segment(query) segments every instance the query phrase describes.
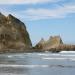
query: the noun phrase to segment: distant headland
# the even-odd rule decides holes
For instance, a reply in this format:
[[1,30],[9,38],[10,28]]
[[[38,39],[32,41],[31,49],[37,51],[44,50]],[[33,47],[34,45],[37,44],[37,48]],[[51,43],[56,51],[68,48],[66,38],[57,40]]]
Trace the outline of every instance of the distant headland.
[[26,29],[26,25],[21,21],[15,17],[10,14],[8,16],[4,16],[1,12],[0,14],[0,53],[5,53],[12,52],[10,53],[15,52],[45,52],[46,51],[57,52],[65,50],[70,51],[71,50],[75,50],[75,45],[72,45],[64,44],[60,36],[52,36],[48,39],[50,40],[45,41],[43,38],[39,41],[41,42],[38,42],[33,48],[31,41],[28,31]]
[[67,44],[63,43],[63,42],[60,36],[51,36],[46,42],[43,38],[36,44],[37,45],[33,48],[37,50],[45,51],[58,52],[65,50],[68,51],[72,50],[73,52],[75,49],[75,45],[69,44]]

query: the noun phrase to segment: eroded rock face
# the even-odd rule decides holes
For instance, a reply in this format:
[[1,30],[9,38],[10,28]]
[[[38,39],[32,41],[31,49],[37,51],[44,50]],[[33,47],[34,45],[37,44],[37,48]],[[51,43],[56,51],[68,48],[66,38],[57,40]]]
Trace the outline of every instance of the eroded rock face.
[[46,42],[47,48],[49,47],[50,48],[56,48],[57,47],[61,44],[63,44],[63,42],[60,36],[51,36],[49,40]]
[[46,42],[44,39],[40,39],[42,40],[37,44],[36,45],[34,48],[35,50],[40,51],[45,51],[58,52],[65,50],[68,51],[75,51],[75,45],[69,44],[64,44],[60,36],[51,36]]
[[10,13],[7,17],[0,13],[0,51],[3,50],[8,50],[9,48],[9,52],[11,48],[12,49],[19,50],[17,49],[22,50],[27,49],[32,47],[32,45],[28,32],[27,32],[25,24],[18,19],[13,16],[12,16]]
[[37,43],[39,44],[35,44],[37,45],[33,48],[40,49],[44,49],[45,43],[46,43],[44,39],[43,38]]
[[62,40],[60,36],[51,36],[46,42],[43,38],[35,47],[36,48],[46,50],[53,49],[51,48],[56,48],[60,45],[63,44]]

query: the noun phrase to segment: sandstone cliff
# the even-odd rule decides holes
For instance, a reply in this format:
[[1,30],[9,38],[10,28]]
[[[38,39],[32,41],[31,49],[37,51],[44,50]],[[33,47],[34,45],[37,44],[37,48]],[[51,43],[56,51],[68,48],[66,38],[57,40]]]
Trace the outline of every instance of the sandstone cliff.
[[32,45],[28,32],[27,32],[25,24],[18,19],[13,16],[12,16],[10,13],[7,17],[0,13],[0,51],[4,51],[2,50],[7,51],[5,50],[9,51],[8,50],[11,52],[13,52],[15,49],[15,52],[19,50],[24,50],[32,47]]

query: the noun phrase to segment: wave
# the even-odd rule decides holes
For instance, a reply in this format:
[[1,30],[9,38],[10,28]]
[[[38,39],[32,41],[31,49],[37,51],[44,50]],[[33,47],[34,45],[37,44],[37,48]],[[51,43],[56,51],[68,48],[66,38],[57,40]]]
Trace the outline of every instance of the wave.
[[75,51],[60,51],[62,52],[58,52],[61,53],[75,53]]
[[43,56],[49,56],[51,54],[39,53],[36,55]]
[[68,58],[43,58],[41,59],[52,60],[56,60],[54,59],[59,60],[64,60]]
[[71,57],[75,57],[75,55],[71,54],[66,55],[64,54],[62,55],[61,53],[60,56],[66,56]]
[[60,64],[54,65],[6,65],[2,64],[4,65],[0,65],[0,67],[5,67],[18,68],[51,68],[55,67],[66,68],[75,68],[75,65],[64,65]]
[[48,65],[17,65],[5,64],[0,64],[0,67],[7,67],[20,68],[26,68],[24,67],[28,68],[32,68],[41,67],[45,68],[43,67],[48,67]]
[[19,74],[7,73],[0,73],[0,75],[27,75],[25,74]]
[[59,56],[61,54],[50,53],[46,54],[48,53],[39,53],[36,55],[43,56],[49,56],[54,55],[55,56]]
[[[69,65],[61,64],[57,64],[45,65],[10,65],[2,64],[1,63],[0,68],[27,68],[31,69],[36,68],[58,68],[56,67],[63,68],[75,68],[75,65]],[[0,74],[1,75],[1,72]],[[3,73],[3,75],[4,75],[4,74]]]
[[75,55],[75,54],[44,54],[40,53],[42,54],[38,54],[38,56],[63,56],[74,57]]
[[43,58],[41,59],[48,60],[66,60],[71,61],[75,61],[75,58]]

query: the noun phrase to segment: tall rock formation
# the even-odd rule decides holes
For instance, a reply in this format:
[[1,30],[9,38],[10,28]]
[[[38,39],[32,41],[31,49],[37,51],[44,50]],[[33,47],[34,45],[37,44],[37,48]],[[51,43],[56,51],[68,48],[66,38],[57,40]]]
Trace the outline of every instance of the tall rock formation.
[[42,38],[38,43],[39,44],[35,44],[37,45],[33,48],[39,49],[43,49],[45,45],[45,40]]
[[46,43],[47,49],[48,47],[51,48],[55,48],[62,44],[63,44],[62,40],[60,36],[51,36],[50,38]]
[[36,48],[44,50],[48,50],[59,47],[59,46],[63,44],[62,40],[60,36],[52,36],[46,41],[45,42],[43,38],[35,47]]
[[12,52],[15,50],[15,52],[19,50],[23,50],[28,49],[32,47],[32,45],[28,32],[27,32],[25,24],[18,19],[13,16],[12,16],[10,13],[7,17],[0,13],[0,51],[1,51],[5,50],[4,51],[8,50]]

